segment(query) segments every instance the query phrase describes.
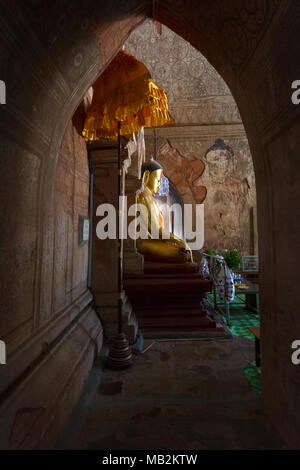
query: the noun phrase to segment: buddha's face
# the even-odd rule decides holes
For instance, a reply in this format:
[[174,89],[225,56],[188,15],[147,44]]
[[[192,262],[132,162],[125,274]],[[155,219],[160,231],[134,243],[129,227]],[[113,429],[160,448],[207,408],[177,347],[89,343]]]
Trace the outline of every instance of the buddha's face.
[[230,174],[233,173],[233,159],[228,151],[220,150],[216,150],[208,153],[206,158],[209,175],[213,183],[223,183]]
[[145,183],[148,188],[153,193],[151,194],[156,194],[160,188],[163,171],[162,169],[158,169],[148,174],[148,179],[146,176],[146,180]]

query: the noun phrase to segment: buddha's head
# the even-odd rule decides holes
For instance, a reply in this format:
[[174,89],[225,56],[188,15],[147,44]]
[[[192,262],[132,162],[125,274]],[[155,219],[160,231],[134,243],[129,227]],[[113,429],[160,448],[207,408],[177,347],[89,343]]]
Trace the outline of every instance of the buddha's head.
[[145,162],[142,166],[141,172],[142,174],[142,179],[143,185],[149,189],[150,190],[152,194],[156,194],[160,188],[161,180],[163,173],[163,169],[161,165],[156,161],[155,160],[151,160],[147,162]]

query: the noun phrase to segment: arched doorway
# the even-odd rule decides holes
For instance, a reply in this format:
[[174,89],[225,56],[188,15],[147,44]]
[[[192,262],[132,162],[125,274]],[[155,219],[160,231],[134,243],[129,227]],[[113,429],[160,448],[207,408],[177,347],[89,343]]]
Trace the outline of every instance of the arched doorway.
[[[290,100],[290,88],[298,73],[296,58],[299,54],[298,25],[299,5],[294,1],[280,4],[274,0],[261,0],[257,2],[189,2],[138,2],[134,0],[113,5],[90,1],[83,5],[54,3],[45,9],[45,2],[25,2],[14,9],[4,1],[2,7],[2,35],[5,53],[1,59],[2,77],[7,86],[7,106],[1,107],[2,153],[7,157],[2,161],[1,186],[4,190],[2,247],[3,251],[3,311],[1,333],[8,345],[10,375],[1,370],[3,399],[7,399],[8,386],[16,392],[23,383],[23,374],[34,364],[47,358],[47,345],[64,347],[60,336],[76,317],[75,313],[84,309],[88,299],[74,305],[70,300],[71,317],[65,311],[62,316],[53,311],[54,286],[52,277],[55,241],[54,234],[54,178],[58,154],[65,128],[86,91],[112,58],[133,28],[149,16],[171,28],[201,51],[223,77],[233,93],[245,126],[254,162],[257,187],[257,206],[260,237],[259,249],[263,282],[261,290],[261,309],[264,313],[262,326],[263,396],[268,411],[287,441],[298,447],[297,435],[299,408],[297,389],[299,377],[290,359],[292,342],[300,336],[296,282],[299,277],[299,265],[295,253],[299,253],[299,195],[298,172],[299,109]],[[17,411],[29,402],[32,390],[38,390],[38,379],[35,375],[31,389],[24,389],[21,396],[17,392],[4,413],[5,429],[11,429],[18,420]],[[36,392],[39,411],[35,411],[37,427],[47,428],[42,418],[42,404],[50,401],[46,386],[43,397]],[[89,356],[76,380],[78,390],[92,356],[91,351]],[[54,366],[48,359],[49,381],[58,376]],[[28,440],[38,446],[38,438],[28,438],[24,430],[24,444]],[[5,446],[9,440],[8,433],[2,438]]]

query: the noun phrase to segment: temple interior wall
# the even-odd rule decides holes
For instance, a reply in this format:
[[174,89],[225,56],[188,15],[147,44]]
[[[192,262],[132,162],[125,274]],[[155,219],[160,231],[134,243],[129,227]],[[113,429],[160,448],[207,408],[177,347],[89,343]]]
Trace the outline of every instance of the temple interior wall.
[[[1,231],[1,298],[0,339],[7,341],[7,364],[0,367],[0,448],[52,448],[93,362],[96,346],[101,335],[99,321],[90,305],[90,296],[87,291],[74,301],[69,301],[59,316],[54,304],[54,274],[57,225],[56,167],[65,129],[86,92],[136,27],[145,19],[154,15],[155,19],[171,28],[201,51],[226,81],[236,101],[247,135],[255,170],[261,284],[260,293],[262,355],[262,396],[267,411],[285,441],[292,448],[299,448],[300,420],[300,403],[299,399],[300,369],[291,362],[291,343],[300,338],[298,284],[300,276],[299,195],[299,107],[291,102],[291,83],[299,77],[299,1],[260,0],[256,2],[237,2],[220,0],[184,1],[157,0],[153,12],[153,1],[97,2],[90,0],[83,2],[18,2],[1,0],[0,36],[2,45],[0,61],[1,80],[6,83],[7,104],[0,107],[1,152],[0,173],[1,209],[0,213]],[[240,125],[229,99],[222,95],[217,100],[233,111],[229,122],[219,126]],[[214,130],[200,154],[192,155],[203,160],[203,149],[213,144]],[[64,224],[72,222],[62,209],[58,209]],[[57,306],[62,305],[66,290],[62,289],[57,298]],[[197,121],[193,124],[209,132],[209,124]],[[220,136],[227,143],[225,129]],[[170,138],[172,147],[177,148],[176,142]],[[178,148],[186,158],[185,149]]]

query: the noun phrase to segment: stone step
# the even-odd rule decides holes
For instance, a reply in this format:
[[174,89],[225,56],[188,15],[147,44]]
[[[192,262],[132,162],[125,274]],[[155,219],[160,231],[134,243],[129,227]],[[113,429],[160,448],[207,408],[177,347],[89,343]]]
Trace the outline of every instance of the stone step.
[[157,318],[158,317],[184,317],[182,318],[189,317],[193,318],[202,317],[206,317],[207,312],[201,309],[199,309],[199,305],[193,308],[189,307],[181,308],[171,308],[173,307],[163,308],[162,307],[155,309],[152,307],[140,309],[138,308],[134,311],[138,319],[153,317]]
[[216,323],[208,317],[197,317],[193,316],[175,317],[162,316],[158,318],[157,317],[139,318],[139,324],[140,328],[152,326],[156,328],[169,326],[178,327],[193,327],[197,328],[201,327],[215,327]]
[[157,326],[153,325],[148,327],[144,326],[139,330],[143,333],[159,333],[163,332],[176,333],[176,332],[181,333],[190,332],[209,333],[213,333],[217,332],[221,333],[225,330],[221,327],[216,326],[206,327],[201,327],[197,328],[197,327],[166,326]]

